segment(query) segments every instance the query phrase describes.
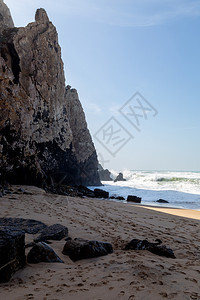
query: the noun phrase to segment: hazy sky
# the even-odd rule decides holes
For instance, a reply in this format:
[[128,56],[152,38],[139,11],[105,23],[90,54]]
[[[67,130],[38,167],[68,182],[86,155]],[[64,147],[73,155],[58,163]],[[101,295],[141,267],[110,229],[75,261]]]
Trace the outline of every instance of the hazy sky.
[[[88,124],[100,159],[105,168],[120,169],[167,170],[195,170],[200,171],[200,140],[199,136],[200,126],[200,21],[200,0],[74,0],[4,0],[10,9],[16,26],[23,26],[34,20],[35,9],[42,7],[46,9],[50,19],[57,28],[59,39],[62,49],[62,55],[65,66],[66,82],[78,90],[80,99],[85,111]],[[141,93],[131,98],[137,92]]]

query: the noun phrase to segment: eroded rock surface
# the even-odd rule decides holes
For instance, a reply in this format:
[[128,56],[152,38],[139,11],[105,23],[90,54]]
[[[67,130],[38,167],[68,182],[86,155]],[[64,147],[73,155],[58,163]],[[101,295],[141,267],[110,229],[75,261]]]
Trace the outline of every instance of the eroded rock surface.
[[58,256],[52,248],[44,242],[40,242],[33,246],[33,247],[29,252],[27,256],[27,261],[28,263],[32,263],[47,262],[57,262],[61,263],[63,262]]
[[76,91],[70,88],[65,88],[65,80],[60,48],[56,29],[49,19],[44,9],[36,10],[35,21],[23,28],[14,28],[12,20],[2,1],[0,0],[0,12],[4,17],[4,31],[0,31],[0,160],[1,178],[15,184],[30,184],[40,186],[50,185],[54,186],[57,182],[64,184],[100,185],[99,176],[97,170],[97,155],[85,120],[85,116]]
[[111,177],[111,173],[108,169],[104,169],[101,165],[102,164],[98,164],[98,171],[100,178],[101,181],[113,181],[113,179]]
[[43,230],[45,229],[43,228],[47,228],[47,225],[39,221],[31,219],[15,218],[0,218],[0,228],[10,227],[8,228],[11,230],[16,231],[23,231],[26,233],[31,234],[35,234]]
[[76,239],[72,240],[68,240],[65,245],[62,252],[65,255],[67,255],[74,261],[82,259],[90,258],[107,255],[108,254],[113,252],[112,244],[103,242],[95,241],[91,241],[80,239]]
[[101,189],[94,189],[94,193],[96,198],[109,198],[109,192],[105,191]]
[[26,263],[25,248],[25,232],[17,230],[12,227],[6,226],[8,227],[1,227],[0,225],[0,282],[5,282],[9,281],[11,277],[18,269],[23,268]]
[[14,24],[11,16],[10,11],[6,4],[5,4],[3,0],[0,0],[0,34],[2,33],[4,29],[9,28],[15,27],[14,26]]
[[158,255],[170,258],[176,258],[172,249],[165,246],[166,245],[161,245],[162,243],[163,242],[159,239],[157,239],[155,243],[150,242],[147,240],[132,239],[125,247],[125,250],[148,250],[148,251]]
[[132,195],[128,195],[127,200],[127,202],[141,203],[142,198],[140,197],[139,197]]
[[126,181],[126,179],[124,179],[123,174],[124,173],[119,173],[114,181],[115,182],[122,181]]
[[51,240],[60,240],[67,237],[68,235],[68,228],[60,224],[55,224],[48,227],[47,227],[41,231],[39,236],[35,239],[33,240],[36,242]]

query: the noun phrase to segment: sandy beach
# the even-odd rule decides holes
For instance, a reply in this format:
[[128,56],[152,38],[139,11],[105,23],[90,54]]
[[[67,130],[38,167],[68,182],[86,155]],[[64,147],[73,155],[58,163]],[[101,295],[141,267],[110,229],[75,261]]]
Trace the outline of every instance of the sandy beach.
[[[66,256],[61,254],[65,241],[53,241],[51,245],[56,252],[65,263],[51,263],[29,264],[23,269],[17,272],[8,283],[0,285],[0,299],[11,300],[33,299],[42,300],[65,299],[80,300],[101,300],[122,299],[129,300],[133,299],[140,300],[174,299],[179,300],[200,299],[200,211],[146,207],[130,204],[126,204],[109,201],[85,198],[77,198],[48,194],[39,188],[31,187],[22,187],[32,195],[19,194],[7,195],[0,199],[0,217],[15,217],[32,218],[43,222],[48,225],[59,223],[68,227],[70,237],[75,238],[93,239],[113,243],[114,253],[101,257],[73,262]],[[162,240],[164,244],[174,250],[176,259],[161,257],[146,251],[123,250],[125,244],[134,238],[154,241],[158,238]],[[34,236],[26,234],[26,243],[31,242]]]

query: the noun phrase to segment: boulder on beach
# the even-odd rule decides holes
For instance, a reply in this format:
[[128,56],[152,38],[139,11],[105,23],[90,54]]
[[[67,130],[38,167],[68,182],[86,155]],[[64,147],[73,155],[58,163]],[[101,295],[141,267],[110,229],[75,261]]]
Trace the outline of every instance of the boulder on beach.
[[130,195],[128,195],[127,200],[127,202],[141,203],[142,198],[136,196]]
[[116,199],[119,200],[125,200],[125,198],[121,196],[117,196]]
[[160,199],[155,202],[162,203],[170,203],[168,201],[163,199]]
[[132,239],[125,247],[125,250],[147,250],[151,252],[160,256],[164,256],[170,258],[175,258],[175,256],[173,250],[163,245],[162,244],[161,246],[162,242],[160,239],[156,239],[156,243],[152,243],[147,240]]
[[125,198],[121,196],[111,196],[110,199],[123,200],[125,200]]
[[51,240],[60,240],[67,237],[68,235],[68,228],[60,224],[55,224],[50,226],[45,228],[45,229],[41,231],[39,236],[35,239],[34,238],[34,242],[37,242]]
[[123,173],[120,172],[114,181],[115,182],[121,181],[125,181],[127,180],[123,178]]
[[68,240],[64,246],[62,253],[69,256],[73,261],[101,256],[103,256],[113,252],[113,248],[111,244],[109,243],[96,241],[94,240],[90,241],[78,238],[73,240]]
[[27,257],[27,262],[29,263],[33,263],[35,264],[41,262],[56,262],[63,263],[63,262],[58,256],[52,248],[44,242],[40,242],[36,244],[35,244],[28,254]]
[[0,227],[0,282],[8,282],[11,278],[12,275],[18,270],[24,267],[26,263],[25,248],[25,233],[24,231],[16,230],[12,227],[6,226],[8,227]]
[[48,226],[44,224],[45,223],[32,219],[14,218],[0,218],[0,226],[6,227],[8,226],[10,230],[14,230],[23,231],[26,233],[31,234],[35,234],[44,229]]
[[95,196],[94,192],[88,188],[82,185],[79,185],[78,188],[78,196],[81,197],[85,197],[83,196],[87,197],[94,198]]
[[109,193],[101,189],[94,189],[94,193],[96,198],[109,198]]

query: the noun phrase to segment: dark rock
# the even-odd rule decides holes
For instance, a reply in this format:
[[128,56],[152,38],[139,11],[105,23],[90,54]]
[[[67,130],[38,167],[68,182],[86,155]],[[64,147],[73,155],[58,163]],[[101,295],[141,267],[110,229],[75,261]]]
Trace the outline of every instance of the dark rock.
[[149,247],[148,251],[149,251],[160,256],[163,256],[169,258],[176,258],[172,249],[170,248],[165,247],[167,246],[162,245],[160,246],[153,246]]
[[121,196],[110,196],[110,199],[123,200],[125,200],[125,198]]
[[5,282],[9,281],[13,273],[14,274],[19,269],[24,267],[26,263],[25,248],[25,233],[22,231],[14,230],[14,228],[6,227],[0,227],[0,282]]
[[163,242],[159,239],[156,240],[156,243],[151,243],[146,240],[133,239],[132,241],[128,243],[125,247],[125,250],[147,250],[151,252],[160,256],[163,256],[171,258],[175,258],[175,256],[173,250],[163,245],[161,245],[162,243]]
[[155,202],[162,203],[170,203],[168,201],[163,199],[160,199]]
[[9,10],[6,4],[1,0],[0,3],[0,35],[3,31],[4,30],[8,28],[14,27],[14,24]]
[[29,234],[35,234],[47,227],[48,226],[43,223],[32,219],[14,218],[0,218],[0,226],[4,227],[8,226],[14,230],[16,229],[18,230],[22,230]]
[[94,189],[94,194],[96,198],[109,198],[109,193],[101,189]]
[[125,198],[121,196],[117,196],[116,199],[119,200],[125,200]]
[[159,245],[163,242],[159,240],[158,239],[156,243],[150,243],[146,240],[133,239],[133,240],[126,245],[125,250],[145,250],[150,247],[150,245]]
[[127,202],[141,203],[142,198],[136,196],[130,195],[128,195],[127,200]]
[[27,261],[28,263],[32,263],[47,262],[56,262],[63,263],[63,262],[58,256],[52,248],[44,242],[40,242],[36,244],[35,244],[28,254],[27,257]]
[[110,175],[111,175],[111,172],[107,169],[103,169],[103,168],[99,163],[98,166],[98,170],[99,176],[101,181],[113,181],[113,180]]
[[95,198],[95,195],[93,191],[86,187],[82,185],[79,185],[78,188],[78,192],[82,194],[82,196],[90,197],[91,198]]
[[95,196],[93,192],[92,193],[88,193],[84,196],[91,198],[95,198]]
[[113,181],[116,182],[121,181],[125,181],[127,180],[123,178],[123,173],[119,173],[115,180]]
[[74,261],[82,259],[90,258],[107,255],[108,254],[113,252],[112,244],[103,242],[95,241],[91,241],[80,239],[76,239],[74,240],[68,240],[64,246],[62,253],[65,255],[67,255]]
[[60,240],[66,237],[67,237],[68,233],[68,228],[62,225],[58,224],[55,224],[50,226],[45,228],[45,229],[41,231],[39,236],[35,239],[34,238],[34,242],[37,242],[51,240]]
[[83,198],[84,194],[80,192],[77,192],[77,196],[81,198]]

